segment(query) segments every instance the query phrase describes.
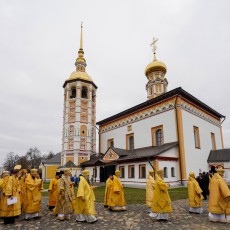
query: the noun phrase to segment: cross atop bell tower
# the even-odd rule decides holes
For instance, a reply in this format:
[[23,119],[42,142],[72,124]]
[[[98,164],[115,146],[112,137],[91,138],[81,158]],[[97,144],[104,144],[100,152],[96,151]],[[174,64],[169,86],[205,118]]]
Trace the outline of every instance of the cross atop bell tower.
[[61,160],[61,166],[65,165],[68,161],[72,161],[75,165],[79,166],[83,162],[90,159],[90,155],[96,153],[96,130],[95,126],[96,118],[96,93],[97,87],[91,78],[86,71],[86,61],[84,56],[83,45],[83,26],[81,22],[80,41],[80,47],[78,52],[78,56],[75,63],[76,71],[72,72],[69,78],[65,82],[63,86],[64,90],[64,99],[63,122],[62,147]]

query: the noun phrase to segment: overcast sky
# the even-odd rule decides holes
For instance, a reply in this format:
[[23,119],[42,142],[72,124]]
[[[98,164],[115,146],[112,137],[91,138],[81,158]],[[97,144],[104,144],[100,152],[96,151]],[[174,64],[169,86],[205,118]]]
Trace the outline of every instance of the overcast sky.
[[97,94],[97,121],[143,102],[148,98],[145,88],[147,80],[144,74],[145,66],[154,59],[150,45],[153,37],[159,38],[157,53],[157,57],[167,65],[168,71],[166,75],[169,82],[168,90],[181,87],[211,107],[227,117],[223,124],[223,132],[225,147],[230,147],[230,107],[229,103],[230,93],[229,87],[230,69],[230,0],[224,0],[172,0],[138,0],[113,0],[90,1],[64,0],[41,0],[37,1],[25,0],[0,0],[0,113],[0,165],[9,151],[20,155],[25,154],[30,147],[37,147],[44,153],[51,151],[56,153],[61,151],[61,146],[63,103],[63,83],[75,69],[74,65],[79,47],[80,24],[83,20],[83,46],[87,63],[87,72],[98,87]]

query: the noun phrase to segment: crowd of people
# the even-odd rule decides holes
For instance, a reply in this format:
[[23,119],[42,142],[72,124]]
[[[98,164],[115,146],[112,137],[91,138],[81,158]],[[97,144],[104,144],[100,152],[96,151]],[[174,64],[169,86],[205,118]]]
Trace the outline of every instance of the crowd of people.
[[[13,224],[16,218],[22,215],[25,220],[36,219],[41,218],[40,212],[41,210],[41,191],[43,188],[43,182],[38,173],[38,169],[31,169],[29,171],[22,169],[21,165],[16,165],[11,174],[7,171],[3,171],[0,181],[0,217],[3,218],[5,224]],[[71,215],[74,213],[78,222],[84,222],[93,223],[97,221],[95,207],[95,198],[92,185],[90,182],[88,170],[83,170],[77,180],[77,189],[75,192],[76,181],[76,177],[73,181],[69,168],[56,173],[55,178],[50,181],[49,188],[49,195],[48,208],[56,215],[58,220],[62,221],[71,219]],[[209,213],[208,216],[211,221],[216,221],[230,223],[230,191],[226,183],[223,178],[224,170],[212,168],[210,174],[204,173],[196,178],[193,172],[189,173],[188,184],[189,213],[203,214],[203,199],[207,199],[209,194],[208,209]],[[170,214],[173,210],[169,192],[170,184],[164,181],[164,171],[160,169],[156,171],[150,170],[146,180],[146,204],[148,213],[151,218],[158,220],[168,220]],[[114,175],[110,175],[106,182],[104,201],[104,207],[112,211],[126,211],[126,205],[123,185],[120,180],[120,171],[116,170]]]
[[[202,173],[196,178],[194,173],[190,172],[187,185],[188,189],[189,213],[194,213],[199,214],[203,213],[203,200],[208,200],[208,217],[210,221],[219,222],[230,223],[230,191],[227,184],[223,178],[224,173],[224,169],[220,168],[216,169],[213,165],[209,173]],[[154,177],[154,171],[150,169],[146,182],[146,204],[150,217],[154,218],[158,220],[168,220],[168,214],[172,211],[171,200],[168,193],[169,184],[165,183],[163,179],[163,170],[158,170]]]
[[[37,219],[41,218],[40,212],[41,210],[41,190],[43,190],[43,182],[38,173],[38,169],[30,169],[29,171],[22,169],[21,165],[16,165],[11,173],[8,171],[3,171],[0,181],[0,217],[4,219],[4,224],[13,224],[19,216],[23,215],[24,220]],[[71,214],[76,213],[76,221],[82,222],[85,221],[92,223],[96,222],[94,201],[95,201],[94,193],[89,181],[89,171],[85,169],[79,177],[78,188],[76,194],[74,188],[76,183],[71,181],[71,173],[69,169],[59,172],[57,172],[55,178],[50,181],[49,190],[49,198],[48,207],[56,215],[58,220],[62,221],[71,219]]]

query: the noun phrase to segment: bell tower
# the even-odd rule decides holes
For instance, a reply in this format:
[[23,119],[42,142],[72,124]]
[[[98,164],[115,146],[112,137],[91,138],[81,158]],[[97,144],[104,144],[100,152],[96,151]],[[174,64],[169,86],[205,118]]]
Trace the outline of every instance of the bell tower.
[[167,68],[165,64],[162,62],[157,60],[156,55],[156,51],[157,47],[156,44],[158,40],[158,39],[153,38],[153,43],[152,41],[151,45],[153,48],[153,52],[154,58],[152,62],[148,64],[145,70],[145,74],[148,80],[148,82],[146,85],[147,94],[147,98],[150,99],[154,98],[166,92],[167,92],[168,81],[167,80],[165,77],[166,71],[167,73]]
[[78,56],[75,63],[76,71],[72,72],[69,78],[65,81],[63,86],[64,90],[64,98],[63,121],[62,142],[61,165],[65,165],[70,159],[75,165],[79,165],[81,163],[90,159],[90,155],[96,152],[96,128],[95,124],[96,120],[96,93],[97,87],[90,76],[86,73],[86,61],[84,57],[83,44],[83,27],[81,23],[80,43],[80,47],[78,52]]

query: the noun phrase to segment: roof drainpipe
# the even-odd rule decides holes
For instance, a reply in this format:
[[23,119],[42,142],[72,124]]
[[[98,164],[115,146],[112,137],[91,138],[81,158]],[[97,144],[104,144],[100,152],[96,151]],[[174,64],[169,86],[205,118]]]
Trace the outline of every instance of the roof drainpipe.
[[182,176],[182,169],[180,155],[180,149],[179,145],[180,147],[179,138],[179,130],[178,121],[177,106],[177,102],[179,95],[177,95],[176,100],[174,106],[176,113],[175,112],[176,116],[176,119],[177,133],[178,147],[179,159],[180,175],[180,180],[181,186],[183,185]]

